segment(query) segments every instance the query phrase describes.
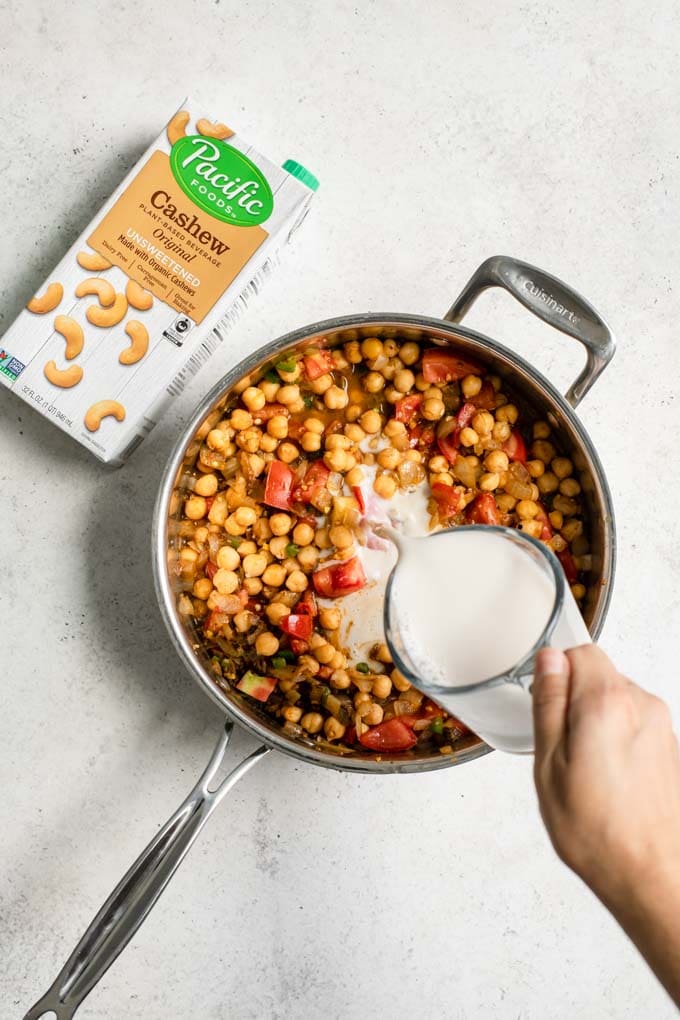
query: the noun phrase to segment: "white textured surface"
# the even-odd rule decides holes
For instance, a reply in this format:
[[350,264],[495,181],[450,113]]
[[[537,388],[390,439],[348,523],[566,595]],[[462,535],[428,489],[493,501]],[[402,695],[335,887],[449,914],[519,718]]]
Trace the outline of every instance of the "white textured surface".
[[[610,319],[620,339],[619,357],[580,411],[605,463],[617,505],[621,548],[619,576],[604,643],[627,672],[676,703],[680,534],[677,509],[679,201],[680,166],[675,95],[680,21],[675,4],[603,3],[450,4],[348,3],[49,3],[1,4],[3,221],[0,326],[7,323],[188,90],[274,158],[296,157],[323,180],[318,201],[276,280],[126,468],[113,475],[5,392],[1,401],[3,573],[0,846],[2,897],[1,1016],[18,1018],[52,979],[105,895],[194,781],[220,729],[221,715],[185,676],[160,623],[150,582],[149,525],[154,496],[173,437],[199,397],[235,358],[285,330],[334,314],[368,309],[441,313],[482,257],[501,251],[537,263],[578,287]],[[546,1020],[675,1016],[666,998],[604,910],[554,858],[537,816],[528,761],[493,755],[462,769],[431,775],[377,779],[327,772],[272,755],[224,803],[148,921],[79,1011],[84,1020],[274,1020],[443,1017]],[[514,345],[565,386],[583,358],[576,345],[532,321],[505,296],[487,296],[469,321]],[[254,746],[239,733],[237,751]]]

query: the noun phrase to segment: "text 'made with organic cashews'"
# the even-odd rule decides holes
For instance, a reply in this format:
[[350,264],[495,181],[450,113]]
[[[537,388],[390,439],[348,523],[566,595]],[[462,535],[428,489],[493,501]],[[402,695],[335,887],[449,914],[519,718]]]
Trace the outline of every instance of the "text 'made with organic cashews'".
[[213,122],[188,98],[95,218],[77,240],[0,341],[0,381],[106,463],[121,464],[156,424],[165,406],[211,355],[237,317],[276,265],[279,252],[306,215],[318,181],[306,168],[289,159],[280,167],[269,161],[223,123]]

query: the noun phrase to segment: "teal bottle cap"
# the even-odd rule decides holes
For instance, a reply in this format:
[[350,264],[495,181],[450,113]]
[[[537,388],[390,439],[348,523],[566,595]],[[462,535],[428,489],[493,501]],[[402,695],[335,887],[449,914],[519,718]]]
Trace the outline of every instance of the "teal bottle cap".
[[308,170],[301,164],[296,161],[288,158],[282,165],[283,169],[285,170],[313,191],[317,190],[319,186],[319,182],[315,175]]

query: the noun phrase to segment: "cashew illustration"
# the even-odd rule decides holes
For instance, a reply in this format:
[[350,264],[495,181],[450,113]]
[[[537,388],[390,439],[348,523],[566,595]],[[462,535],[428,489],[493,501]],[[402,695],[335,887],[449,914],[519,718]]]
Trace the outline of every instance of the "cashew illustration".
[[170,121],[167,126],[167,138],[171,145],[186,135],[186,129],[190,116],[188,111],[179,111]]
[[119,354],[119,363],[126,365],[132,365],[142,359],[148,350],[149,338],[148,331],[142,323],[136,320],[129,320],[125,327],[125,331],[132,341],[130,345]]
[[208,137],[219,139],[225,139],[234,135],[234,131],[222,123],[212,123],[206,119],[199,119],[196,124],[196,128],[199,134]]
[[126,295],[129,305],[139,310],[147,310],[151,308],[153,304],[153,295],[139,284],[133,280],[129,280],[126,287]]
[[42,296],[35,295],[28,303],[26,307],[30,311],[37,314],[44,314],[50,312],[56,308],[62,300],[63,294],[63,287],[61,283],[54,282],[49,284]]
[[97,252],[90,252],[80,251],[76,257],[78,264],[84,269],[88,271],[95,272],[102,271],[111,268],[112,263]]
[[79,323],[69,316],[59,315],[54,318],[54,329],[63,336],[66,342],[65,354],[66,360],[71,360],[79,355],[82,351],[84,344],[84,335],[83,330]]
[[91,277],[78,284],[75,290],[75,295],[79,298],[93,294],[96,294],[102,307],[108,307],[113,305],[116,298],[116,291],[110,282],[100,277]]
[[127,312],[128,304],[126,297],[123,293],[117,292],[115,295],[114,303],[109,307],[105,308],[95,305],[91,305],[87,308],[86,315],[89,322],[94,325],[99,327],[106,328],[116,325],[122,320]]
[[91,432],[95,432],[99,429],[101,422],[104,417],[113,416],[120,422],[124,420],[126,412],[124,406],[119,402],[112,400],[102,400],[92,405],[87,411],[84,417],[84,423],[87,429]]
[[55,360],[49,360],[44,367],[44,376],[54,385],[63,388],[70,388],[78,384],[81,380],[83,376],[83,369],[77,365],[73,365],[64,370],[60,370],[57,366]]

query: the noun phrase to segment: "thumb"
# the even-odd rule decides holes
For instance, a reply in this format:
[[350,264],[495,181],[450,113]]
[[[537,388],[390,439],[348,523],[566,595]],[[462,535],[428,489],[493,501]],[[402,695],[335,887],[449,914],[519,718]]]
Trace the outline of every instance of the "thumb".
[[532,694],[535,743],[535,755],[537,763],[553,752],[565,734],[570,691],[570,663],[564,652],[551,648],[546,648],[539,651],[536,657]]

